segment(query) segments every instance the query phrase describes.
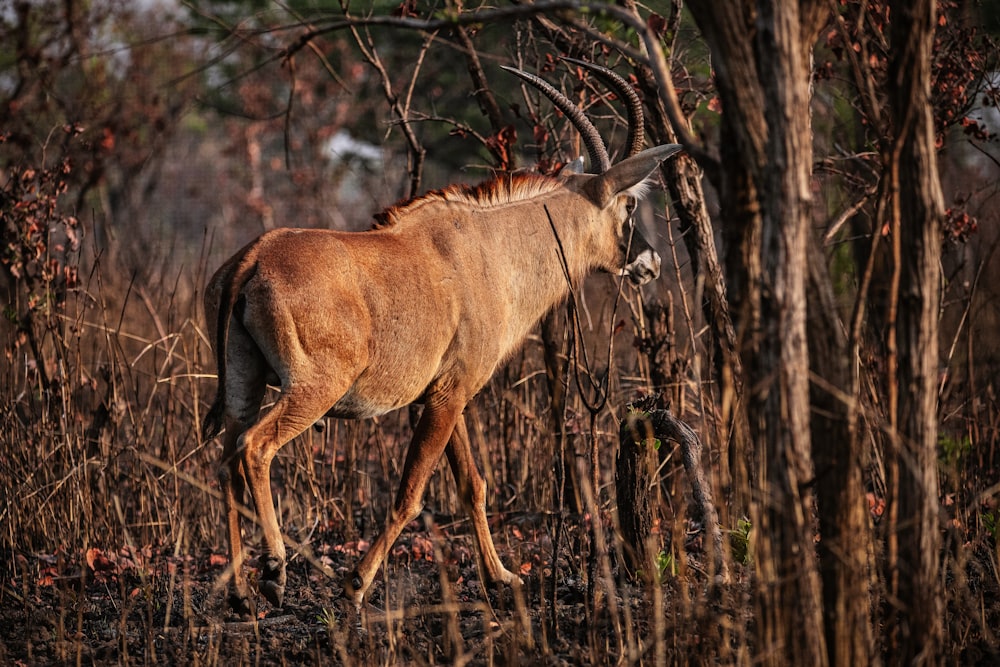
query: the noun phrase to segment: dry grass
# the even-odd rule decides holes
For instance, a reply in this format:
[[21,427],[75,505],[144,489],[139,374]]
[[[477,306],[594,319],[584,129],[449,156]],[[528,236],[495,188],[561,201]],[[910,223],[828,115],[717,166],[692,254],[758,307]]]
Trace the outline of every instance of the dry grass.
[[[412,525],[396,546],[363,618],[369,639],[359,644],[340,604],[338,575],[351,567],[386,515],[410,431],[411,415],[404,410],[371,422],[324,422],[289,445],[278,455],[272,476],[286,540],[292,545],[288,609],[275,616],[260,599],[260,624],[233,623],[222,606],[227,570],[221,508],[215,478],[219,444],[199,442],[200,421],[214,391],[214,364],[196,300],[207,269],[138,284],[96,261],[41,341],[50,391],[42,389],[40,369],[25,344],[17,347],[4,364],[0,485],[5,491],[0,517],[5,566],[0,621],[15,629],[0,640],[0,660],[227,664],[308,660],[343,662],[608,662],[664,660],[669,655],[720,655],[720,646],[740,644],[742,634],[708,603],[698,535],[685,536],[683,485],[674,482],[679,463],[667,462],[663,517],[680,519],[654,546],[669,550],[675,572],[660,584],[619,579],[616,554],[620,552],[606,487],[597,510],[590,485],[588,417],[578,402],[571,406],[568,465],[575,469],[582,513],[559,512],[555,506],[557,453],[549,430],[547,393],[538,340],[531,340],[468,410],[470,432],[490,487],[495,539],[505,561],[522,572],[527,583],[522,591],[481,592],[467,523],[454,496],[450,474],[442,469],[431,481],[423,525]],[[606,411],[596,423],[601,455],[600,483],[611,484],[614,417]],[[601,282],[587,295],[595,348],[607,327],[607,283]],[[648,382],[641,369],[622,366],[609,404],[618,408]],[[619,335],[620,358],[636,360],[630,335]]]
[[[577,398],[570,403],[566,454],[578,495],[557,508],[559,453],[550,432],[549,405],[539,340],[532,338],[467,411],[471,436],[492,494],[489,509],[500,556],[526,579],[523,591],[481,591],[468,526],[444,469],[432,478],[424,516],[403,533],[375,586],[362,623],[368,635],[360,640],[340,599],[339,575],[349,571],[387,514],[413,417],[405,410],[368,422],[325,421],[281,450],[272,474],[283,530],[290,545],[288,607],[277,614],[261,598],[257,624],[230,620],[223,605],[227,568],[221,510],[215,479],[219,444],[199,442],[200,421],[214,392],[214,367],[196,299],[210,261],[203,260],[197,270],[142,283],[95,262],[42,342],[50,391],[43,390],[38,366],[25,344],[13,349],[2,365],[0,553],[4,563],[0,610],[0,662],[56,663],[284,664],[290,662],[362,664],[417,663],[492,664],[750,664],[752,617],[747,564],[732,562],[733,582],[714,588],[702,534],[691,526],[679,458],[664,458],[657,495],[661,530],[651,538],[664,574],[632,583],[621,573],[612,484],[617,412],[650,383],[650,361],[634,350],[634,330],[645,325],[635,301],[622,311],[631,322],[618,337],[609,409],[596,420],[601,496],[591,489],[589,417]],[[971,664],[988,661],[999,613],[996,530],[987,505],[965,502],[949,550],[948,656]],[[599,364],[609,320],[609,284],[598,279],[587,294],[591,352]],[[946,487],[984,489],[983,452],[961,450]],[[707,442],[706,461],[719,494],[712,422],[689,408],[687,414]],[[713,405],[713,396],[689,384],[673,389],[691,405]],[[996,434],[996,398],[979,411],[995,415],[979,429]],[[738,515],[722,507],[728,529],[739,532]],[[692,311],[680,292],[674,306],[678,314]]]

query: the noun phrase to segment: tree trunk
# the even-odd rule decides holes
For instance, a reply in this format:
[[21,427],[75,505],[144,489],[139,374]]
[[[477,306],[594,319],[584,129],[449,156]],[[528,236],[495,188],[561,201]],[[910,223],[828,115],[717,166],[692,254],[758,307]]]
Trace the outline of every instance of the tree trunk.
[[761,175],[761,242],[760,329],[751,363],[750,424],[762,451],[755,517],[758,533],[756,562],[759,581],[756,593],[760,644],[766,663],[822,665],[827,663],[818,571],[813,539],[812,498],[806,483],[814,478],[809,425],[809,367],[806,332],[806,282],[809,209],[811,202],[811,131],[809,113],[810,56],[801,40],[799,6],[794,0],[758,3],[755,48],[764,96],[767,127],[766,168]]
[[873,664],[875,656],[872,626],[872,594],[874,567],[874,547],[872,526],[868,516],[863,483],[864,450],[858,434],[859,414],[858,350],[849,350],[844,326],[839,317],[825,258],[814,241],[809,248],[808,322],[811,383],[810,398],[812,407],[811,432],[816,468],[816,489],[821,539],[818,546],[824,605],[824,623],[831,666],[843,667]]
[[[736,332],[730,312],[726,284],[715,243],[714,232],[705,202],[700,170],[693,160],[682,157],[662,163],[661,168],[679,223],[681,234],[691,259],[694,280],[703,281],[705,298],[701,305],[704,316],[712,331],[712,343],[716,349],[716,371],[719,380],[722,405],[721,424],[724,430],[720,433],[719,444],[722,449],[720,460],[724,493],[737,518],[748,510],[749,497],[739,498],[733,491],[741,486],[734,483],[734,478],[745,478],[743,457],[734,454],[747,452],[749,447],[743,387],[744,375]],[[661,104],[648,104],[647,118],[654,144],[676,143],[678,139]],[[648,100],[658,101],[655,80],[649,69],[644,69],[638,78]],[[727,509],[723,509],[726,525],[735,525]]]
[[755,588],[757,655],[765,664],[826,665],[827,659],[812,516],[812,499],[807,487],[813,478],[809,421],[809,367],[806,333],[806,264],[811,196],[811,131],[809,113],[810,49],[826,4],[791,0],[762,0],[756,3],[695,2],[689,7],[710,45],[723,109],[721,189],[724,205],[738,215],[725,223],[736,231],[726,252],[732,298],[744,309],[733,314],[737,329],[744,333],[750,438],[756,445],[753,515],[757,577]]
[[944,616],[940,556],[941,545],[936,448],[937,436],[938,312],[939,308],[942,196],[937,169],[930,91],[930,71],[936,14],[934,0],[897,0],[891,3],[891,36],[889,74],[889,103],[895,139],[887,173],[897,191],[891,216],[894,264],[898,280],[895,324],[888,347],[897,351],[896,377],[889,376],[891,446],[887,465],[890,530],[888,583],[893,607],[887,617],[887,661],[892,664],[936,664],[940,659]]
[[752,437],[748,421],[744,387],[750,384],[745,365],[752,332],[757,330],[756,292],[750,287],[757,283],[760,275],[759,254],[753,250],[759,246],[760,214],[757,186],[753,174],[763,157],[764,136],[766,132],[760,86],[752,51],[750,3],[696,2],[687,5],[711,49],[717,90],[723,106],[720,142],[720,168],[714,185],[719,191],[722,225],[723,255],[730,321],[735,335],[735,353],[732,358],[741,368],[738,376],[734,367],[732,378],[723,378],[723,392],[732,394],[732,439],[726,463],[731,477],[730,503],[743,512],[750,510],[751,480],[756,477],[751,449]]
[[631,414],[620,423],[618,452],[615,461],[615,490],[619,524],[625,548],[622,561],[630,578],[638,579],[644,576],[655,582],[657,549],[663,547],[649,544],[653,525],[653,510],[650,503],[650,490],[657,486],[658,455],[656,445],[657,436],[647,417],[641,413]]

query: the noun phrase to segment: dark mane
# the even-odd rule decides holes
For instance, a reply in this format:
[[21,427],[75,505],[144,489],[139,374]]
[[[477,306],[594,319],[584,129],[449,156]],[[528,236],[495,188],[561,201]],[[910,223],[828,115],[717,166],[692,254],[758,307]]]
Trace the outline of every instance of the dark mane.
[[374,228],[378,229],[394,226],[404,219],[406,215],[421,207],[440,202],[460,203],[483,208],[490,208],[518,202],[553,191],[561,185],[561,181],[555,178],[533,173],[524,173],[503,176],[473,186],[458,184],[441,189],[430,191],[411,200],[395,204],[374,215]]

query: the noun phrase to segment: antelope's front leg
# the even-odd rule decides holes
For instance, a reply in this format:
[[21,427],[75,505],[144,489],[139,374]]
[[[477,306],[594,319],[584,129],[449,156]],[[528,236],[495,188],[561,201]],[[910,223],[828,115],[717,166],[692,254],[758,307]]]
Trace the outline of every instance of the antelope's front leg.
[[464,405],[437,401],[429,397],[408,450],[394,507],[383,530],[355,569],[344,581],[344,594],[360,609],[364,597],[385,557],[404,527],[419,515],[423,506],[423,498],[427,484],[443,453]]
[[460,416],[447,448],[447,456],[464,506],[473,524],[474,535],[481,572],[485,583],[502,583],[514,586],[522,584],[520,578],[505,568],[498,555],[491,535],[485,510],[486,504],[486,483],[478,469],[472,453],[464,416]]

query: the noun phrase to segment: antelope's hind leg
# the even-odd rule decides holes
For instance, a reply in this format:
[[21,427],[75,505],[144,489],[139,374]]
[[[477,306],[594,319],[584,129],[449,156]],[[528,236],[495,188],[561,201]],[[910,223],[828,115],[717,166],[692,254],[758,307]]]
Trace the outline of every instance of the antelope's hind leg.
[[224,501],[231,573],[232,578],[228,600],[229,607],[237,614],[244,617],[251,617],[255,614],[242,568],[244,558],[240,522],[240,510],[244,507],[245,489],[245,480],[242,463],[242,455],[238,448],[238,440],[246,425],[227,417],[224,438],[222,461],[218,472],[218,478]]
[[263,533],[264,551],[260,557],[261,566],[260,591],[274,607],[282,607],[286,582],[286,553],[274,505],[270,482],[270,468],[272,460],[281,447],[319,420],[340,395],[326,387],[318,388],[318,383],[295,385],[285,389],[275,403],[240,438],[244,467],[259,522]]
[[486,484],[478,468],[472,453],[464,416],[460,416],[446,450],[449,463],[455,479],[460,497],[472,522],[481,573],[484,578],[484,583],[502,583],[515,586],[522,584],[521,579],[504,567],[496,551],[485,512],[486,504]]
[[233,611],[242,616],[251,616],[254,610],[242,568],[244,558],[241,529],[241,513],[245,513],[246,468],[241,443],[243,434],[257,417],[266,389],[266,363],[257,346],[238,322],[231,323],[227,354],[227,365],[229,372],[225,387],[219,387],[223,391],[225,428],[221,464],[217,474],[224,500],[232,582],[228,602]]

